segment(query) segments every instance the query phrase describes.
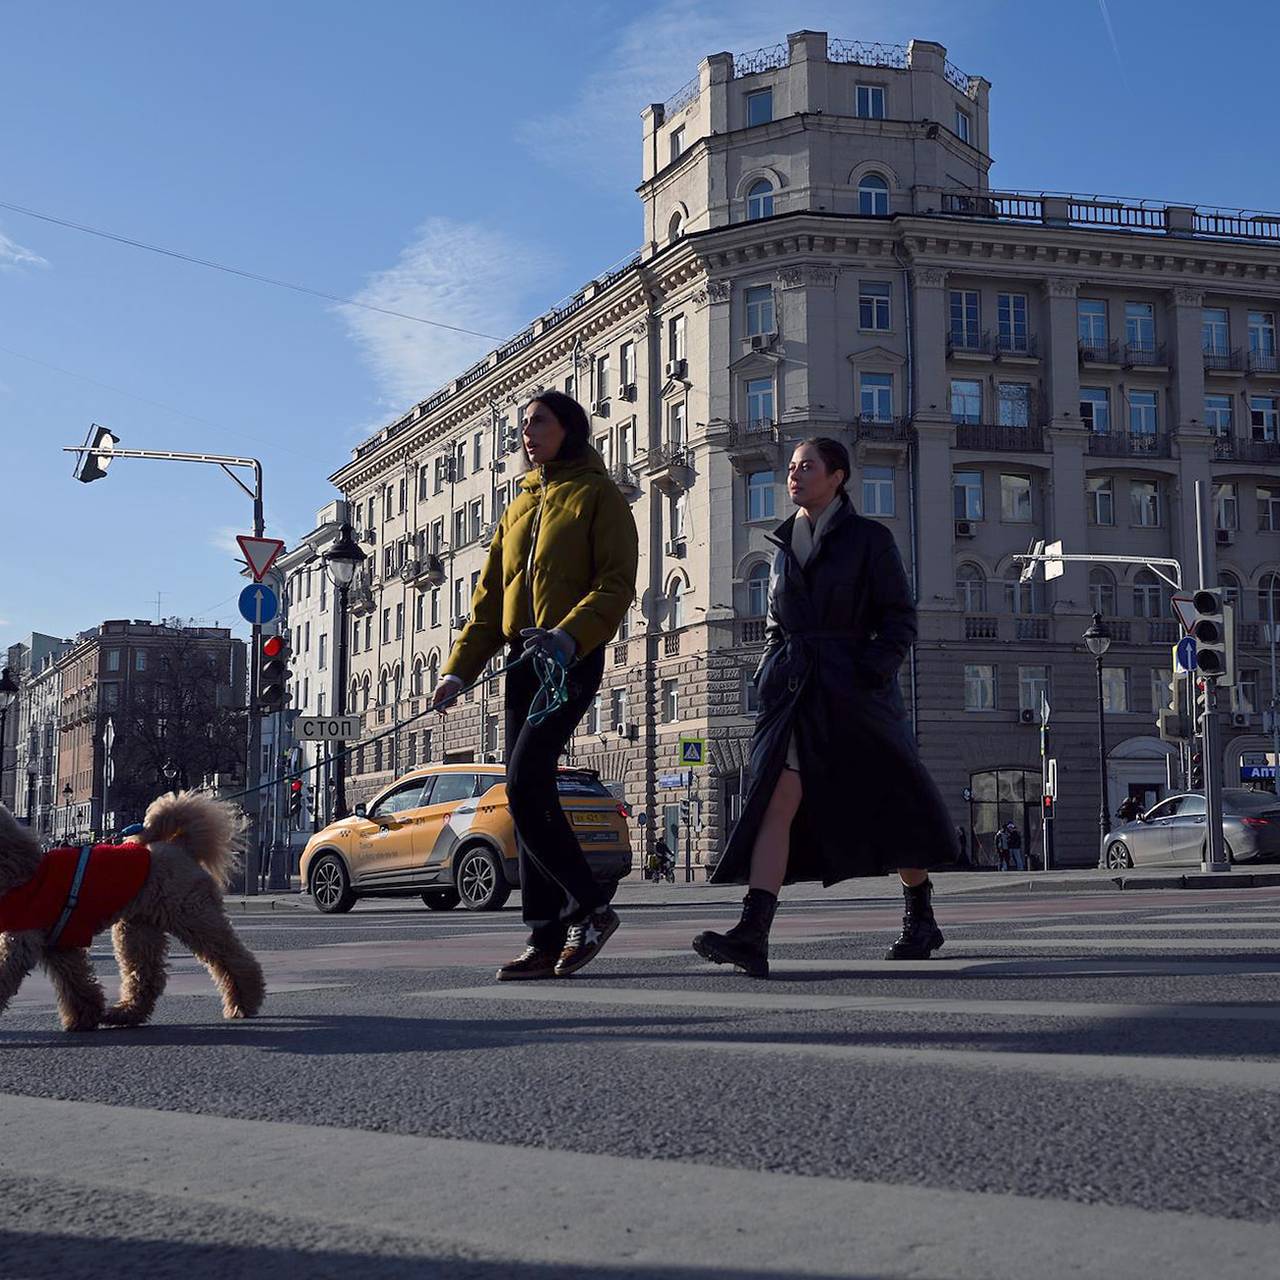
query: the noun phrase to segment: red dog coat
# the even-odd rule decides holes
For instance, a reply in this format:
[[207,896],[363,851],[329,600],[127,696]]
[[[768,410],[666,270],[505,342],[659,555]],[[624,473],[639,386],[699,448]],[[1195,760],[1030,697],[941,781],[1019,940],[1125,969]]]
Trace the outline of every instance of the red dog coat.
[[149,872],[150,850],[142,844],[55,847],[44,856],[31,880],[0,896],[0,933],[42,929],[48,936],[48,945],[60,949],[87,947],[101,927],[139,893]]

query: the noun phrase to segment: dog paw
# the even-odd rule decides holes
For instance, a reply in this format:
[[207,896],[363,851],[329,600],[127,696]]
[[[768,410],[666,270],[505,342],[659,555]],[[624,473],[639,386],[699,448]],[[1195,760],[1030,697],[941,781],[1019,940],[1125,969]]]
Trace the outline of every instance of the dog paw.
[[103,1025],[110,1027],[122,1028],[135,1027],[141,1024],[144,1019],[140,1014],[126,1006],[113,1006],[105,1011],[102,1018]]
[[91,1032],[97,1029],[98,1023],[97,1019],[89,1018],[80,1018],[71,1020],[62,1020],[62,1028],[65,1032],[74,1033]]

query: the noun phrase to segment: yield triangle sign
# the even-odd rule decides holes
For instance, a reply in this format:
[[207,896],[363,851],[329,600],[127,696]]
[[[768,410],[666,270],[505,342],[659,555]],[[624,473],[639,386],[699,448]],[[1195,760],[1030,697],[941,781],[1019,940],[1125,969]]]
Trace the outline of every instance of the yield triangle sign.
[[237,535],[237,540],[255,581],[261,581],[285,545],[283,541],[278,539],[259,538],[245,535]]
[[1197,613],[1192,597],[1174,594],[1171,598],[1172,609],[1185,631],[1190,634],[1192,630]]

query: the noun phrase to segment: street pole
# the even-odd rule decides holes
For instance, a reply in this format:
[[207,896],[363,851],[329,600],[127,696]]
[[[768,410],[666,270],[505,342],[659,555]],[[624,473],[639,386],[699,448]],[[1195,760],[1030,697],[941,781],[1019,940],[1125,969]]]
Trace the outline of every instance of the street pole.
[[686,808],[687,816],[685,822],[685,875],[686,883],[692,882],[692,830],[693,826],[692,811],[693,779],[693,771],[690,767],[686,772]]
[[[1205,709],[1202,726],[1203,759],[1206,806],[1206,859],[1202,864],[1202,871],[1211,872],[1228,870],[1225,853],[1222,812],[1222,759],[1217,710],[1217,680],[1210,676],[1205,677]],[[1213,555],[1211,539],[1212,533],[1206,483],[1198,479],[1195,483],[1195,503],[1198,557],[1198,573],[1200,590],[1210,590],[1209,573]]]
[[[348,615],[349,586],[335,584],[338,622],[337,649],[337,677],[335,695],[338,717],[345,715],[345,696],[347,683],[348,641],[349,620]],[[334,785],[334,806],[333,817],[335,821],[347,818],[349,814],[346,791],[346,743],[342,742],[330,747],[332,763],[332,778]]]
[[1280,713],[1280,704],[1277,700],[1277,656],[1275,610],[1275,580],[1273,575],[1269,580],[1268,593],[1268,604],[1271,696],[1269,706],[1271,722],[1272,746],[1273,788],[1280,796]]
[[1105,857],[1105,839],[1110,831],[1109,809],[1107,791],[1107,757],[1103,676],[1103,654],[1097,654],[1096,659],[1096,670],[1098,717],[1100,803],[1099,819],[1100,843],[1104,848]]

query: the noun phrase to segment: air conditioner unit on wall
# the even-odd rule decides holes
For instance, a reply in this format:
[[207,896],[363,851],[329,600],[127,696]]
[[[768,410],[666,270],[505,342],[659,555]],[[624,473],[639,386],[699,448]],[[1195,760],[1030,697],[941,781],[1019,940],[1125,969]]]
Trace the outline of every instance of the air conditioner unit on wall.
[[1019,721],[1023,724],[1034,724],[1038,721],[1035,711],[1029,708],[1022,708],[1019,713]]
[[665,366],[665,376],[668,378],[680,378],[685,375],[687,364],[686,360],[682,359],[668,360]]
[[628,383],[620,387],[619,394],[620,398],[626,401],[635,401],[637,397],[637,383]]
[[686,542],[684,538],[677,538],[669,541],[665,544],[665,551],[668,556],[672,558],[683,558],[686,553]]
[[1234,531],[1229,529],[1219,529],[1215,531],[1216,545],[1221,546],[1229,546],[1233,544],[1234,540]]
[[960,538],[972,538],[976,536],[976,527],[974,522],[968,521],[955,521],[955,537]]
[[620,739],[629,740],[634,740],[637,736],[637,727],[633,722],[618,722],[615,726],[615,732]]
[[1238,728],[1248,727],[1251,720],[1250,714],[1243,712],[1234,712],[1231,717],[1232,726]]
[[593,403],[591,407],[591,413],[595,416],[609,416],[610,403],[607,397]]
[[773,346],[777,338],[777,334],[773,332],[750,335],[750,346],[753,351],[767,350]]

